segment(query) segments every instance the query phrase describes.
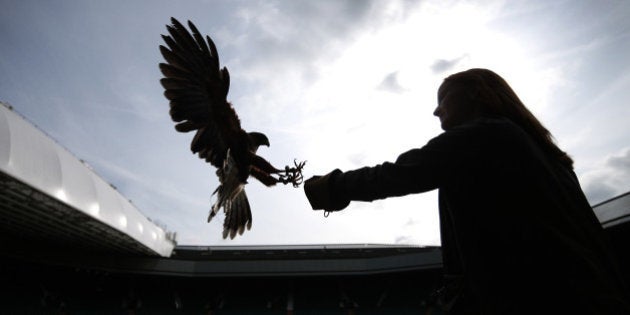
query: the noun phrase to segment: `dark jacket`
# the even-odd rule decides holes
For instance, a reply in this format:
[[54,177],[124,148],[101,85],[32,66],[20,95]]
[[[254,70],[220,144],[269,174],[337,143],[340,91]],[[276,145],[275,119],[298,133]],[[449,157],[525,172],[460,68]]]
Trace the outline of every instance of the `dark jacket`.
[[482,118],[445,132],[430,141],[422,148],[409,151],[400,155],[395,163],[386,163],[343,173],[337,171],[331,182],[332,195],[337,201],[354,200],[369,201],[439,189],[439,205],[444,273],[463,276],[463,292],[452,313],[513,314],[541,314],[546,312],[560,314],[619,314],[626,311],[625,290],[617,273],[618,269],[605,238],[603,230],[585,197],[573,171],[542,151],[521,128],[504,118]]

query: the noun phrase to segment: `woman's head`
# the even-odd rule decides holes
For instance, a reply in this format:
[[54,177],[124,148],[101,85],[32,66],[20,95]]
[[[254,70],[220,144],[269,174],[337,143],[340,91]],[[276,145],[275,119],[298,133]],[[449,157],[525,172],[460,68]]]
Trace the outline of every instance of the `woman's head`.
[[440,118],[443,130],[447,130],[481,116],[498,116],[507,118],[519,126],[533,138],[544,150],[557,156],[563,164],[572,167],[573,160],[556,146],[550,133],[526,107],[506,81],[491,70],[474,68],[451,75],[445,79],[438,91],[438,106],[433,114]]
[[438,90],[438,105],[433,114],[440,119],[442,129],[448,130],[479,117],[481,114],[478,109],[478,106],[473,102],[474,96],[473,90],[471,86],[462,82],[445,80]]
[[[516,94],[504,79],[492,71],[485,69],[471,69],[463,72],[456,73],[446,78],[438,90],[438,107],[435,114],[439,114],[440,107],[445,105],[453,107],[453,111],[458,111],[464,114],[471,119],[481,115],[489,115],[506,117],[512,120],[519,120],[524,117],[533,116],[529,110],[523,104]],[[442,102],[456,97],[457,104],[450,104],[453,102]]]

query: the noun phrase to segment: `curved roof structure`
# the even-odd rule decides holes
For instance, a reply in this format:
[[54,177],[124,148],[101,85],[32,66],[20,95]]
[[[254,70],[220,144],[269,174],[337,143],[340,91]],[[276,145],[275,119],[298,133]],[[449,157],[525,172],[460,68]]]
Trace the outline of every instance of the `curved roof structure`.
[[[113,235],[117,235],[128,244],[123,246],[141,248],[140,252],[156,254],[169,257],[175,245],[165,230],[148,219],[126,198],[113,187],[95,173],[92,169],[6,105],[0,106],[0,169],[2,179],[2,215],[11,219],[4,220],[5,225],[17,231],[23,231],[15,226],[26,223],[19,220],[48,221],[39,223],[39,230],[46,229],[46,224],[52,225],[47,228],[51,233],[65,224],[68,233],[72,230],[79,234],[99,233],[106,231]],[[100,228],[91,230],[86,227],[69,222],[73,218],[82,218],[78,221],[94,221],[90,224]],[[28,200],[37,196],[40,200],[29,205]]]

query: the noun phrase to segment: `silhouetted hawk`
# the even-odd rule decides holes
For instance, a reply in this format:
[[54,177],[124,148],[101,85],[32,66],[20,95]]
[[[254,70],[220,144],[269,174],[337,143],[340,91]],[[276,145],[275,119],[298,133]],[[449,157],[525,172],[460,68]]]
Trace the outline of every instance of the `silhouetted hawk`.
[[170,116],[177,123],[175,127],[178,132],[197,131],[191,143],[191,151],[215,167],[221,185],[213,192],[218,196],[208,215],[208,223],[215,216],[219,209],[223,208],[226,215],[224,223],[223,238],[234,238],[237,233],[241,234],[252,226],[252,217],[249,203],[244,188],[250,175],[267,186],[272,186],[279,182],[285,184],[290,183],[297,187],[302,181],[301,171],[305,163],[295,163],[295,167],[287,167],[283,170],[277,169],[255,152],[260,145],[270,146],[268,139],[264,134],[257,132],[247,132],[241,128],[239,119],[234,109],[227,99],[230,81],[228,70],[219,66],[219,59],[216,47],[210,37],[206,36],[206,41],[191,21],[187,22],[192,34],[176,19],[171,18],[172,24],[166,26],[169,36],[162,35],[167,47],[160,45],[160,50],[166,62],[159,65],[164,77],[160,82],[165,89],[164,95],[170,102]]

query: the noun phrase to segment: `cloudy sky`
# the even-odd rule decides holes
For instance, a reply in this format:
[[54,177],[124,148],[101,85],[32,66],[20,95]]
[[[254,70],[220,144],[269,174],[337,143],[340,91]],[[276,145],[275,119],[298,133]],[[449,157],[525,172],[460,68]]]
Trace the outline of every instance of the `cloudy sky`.
[[178,233],[179,244],[217,245],[256,244],[387,243],[439,245],[436,192],[369,203],[354,203],[346,210],[324,218],[322,213],[311,210],[301,188],[281,187],[269,189],[253,181],[247,188],[254,214],[252,230],[231,241],[221,240],[222,216],[208,225],[205,220],[217,182],[212,168],[189,152],[190,134],[177,134],[168,115],[168,103],[161,93],[158,48],[170,17],[192,21],[215,40],[223,64],[232,72],[230,97],[246,130],[266,132],[272,145],[258,152],[280,167],[297,160],[307,160],[305,178],[339,168],[346,170],[393,160],[402,152],[422,145],[441,132],[437,119],[431,115],[436,103],[436,89],[447,74],[475,67],[490,68],[504,77],[576,161],[576,171],[592,204],[630,190],[630,58],[630,1],[162,1],[0,1],[0,98],[92,167],[148,216]]

